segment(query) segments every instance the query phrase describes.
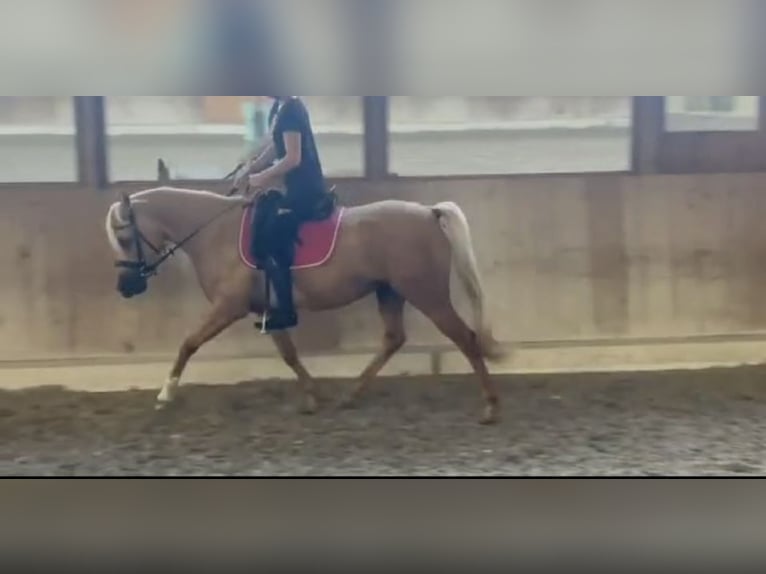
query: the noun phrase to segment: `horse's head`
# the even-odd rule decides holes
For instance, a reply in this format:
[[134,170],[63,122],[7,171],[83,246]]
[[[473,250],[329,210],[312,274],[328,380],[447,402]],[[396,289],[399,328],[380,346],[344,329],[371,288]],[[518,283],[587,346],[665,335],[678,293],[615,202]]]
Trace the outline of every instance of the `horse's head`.
[[131,199],[127,194],[123,194],[120,201],[112,205],[107,215],[106,226],[107,237],[116,257],[116,266],[119,270],[117,288],[124,298],[130,298],[141,295],[147,291],[149,278],[155,274],[158,261],[162,258],[164,246],[168,240],[164,231],[160,225],[139,208],[146,202]]

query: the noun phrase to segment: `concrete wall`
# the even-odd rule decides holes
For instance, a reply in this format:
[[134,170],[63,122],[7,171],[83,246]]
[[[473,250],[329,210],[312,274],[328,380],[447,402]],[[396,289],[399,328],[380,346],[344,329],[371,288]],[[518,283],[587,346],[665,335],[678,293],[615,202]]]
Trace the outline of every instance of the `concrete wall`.
[[[602,176],[404,180],[387,183],[342,182],[340,186],[347,201],[364,202],[393,196],[430,203],[451,198],[463,205],[474,228],[475,241],[501,339],[544,344],[591,344],[645,338],[662,342],[702,336],[725,336],[762,332],[766,326],[766,175],[742,175],[643,177],[606,175]],[[183,334],[194,326],[206,306],[183,258],[178,260],[154,283],[151,295],[139,301],[124,302],[115,294],[111,254],[104,239],[103,218],[111,196],[60,186],[38,189],[27,187],[0,189],[0,362],[25,360],[165,357],[174,353]],[[368,351],[377,345],[380,329],[369,301],[350,310],[307,317],[299,338],[305,350],[326,353]],[[249,323],[240,325],[203,353],[208,358],[272,353],[270,342],[254,336]],[[409,314],[414,345],[440,345],[445,342],[417,313]]]

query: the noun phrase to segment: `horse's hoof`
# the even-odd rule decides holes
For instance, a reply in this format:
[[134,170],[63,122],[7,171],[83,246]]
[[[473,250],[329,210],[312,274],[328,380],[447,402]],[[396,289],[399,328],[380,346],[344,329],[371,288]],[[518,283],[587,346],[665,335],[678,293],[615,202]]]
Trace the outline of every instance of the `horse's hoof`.
[[492,426],[498,424],[499,420],[499,415],[498,408],[494,406],[488,406],[485,411],[479,423],[483,426]]
[[339,402],[338,407],[341,410],[347,410],[345,411],[355,410],[358,406],[358,397],[352,394],[344,398]]
[[318,410],[318,404],[316,398],[310,397],[312,398],[307,399],[300,410],[300,414],[307,416],[311,416],[317,414]]
[[175,404],[171,401],[158,399],[155,405],[155,412],[163,412],[167,411]]

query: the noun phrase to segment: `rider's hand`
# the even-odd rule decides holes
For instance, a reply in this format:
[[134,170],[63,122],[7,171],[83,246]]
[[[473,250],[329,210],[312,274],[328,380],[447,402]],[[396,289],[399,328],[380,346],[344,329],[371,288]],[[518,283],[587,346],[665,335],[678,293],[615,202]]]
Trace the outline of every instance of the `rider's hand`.
[[249,186],[253,189],[260,192],[264,190],[270,181],[262,175],[264,174],[254,174],[249,177]]
[[247,163],[236,173],[233,179],[233,188],[239,193],[245,192],[248,184],[248,181],[250,165],[251,164]]
[[234,193],[241,194],[245,193],[247,189],[247,178],[238,178],[234,180],[232,188]]

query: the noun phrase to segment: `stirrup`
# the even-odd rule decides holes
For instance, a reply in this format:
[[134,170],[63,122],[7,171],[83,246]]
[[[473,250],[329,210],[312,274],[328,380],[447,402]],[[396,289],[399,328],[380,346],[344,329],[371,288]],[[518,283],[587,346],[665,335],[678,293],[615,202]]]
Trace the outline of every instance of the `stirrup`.
[[270,316],[268,308],[264,313],[260,322],[256,322],[256,327],[262,335],[266,335],[268,333],[267,326]]
[[273,315],[264,314],[262,321],[256,323],[256,328],[260,330],[261,334],[267,334],[274,331],[282,331],[292,329],[298,326],[298,319],[297,314],[292,314],[286,324],[277,326],[276,328],[269,323],[276,319],[284,319],[280,314]]

